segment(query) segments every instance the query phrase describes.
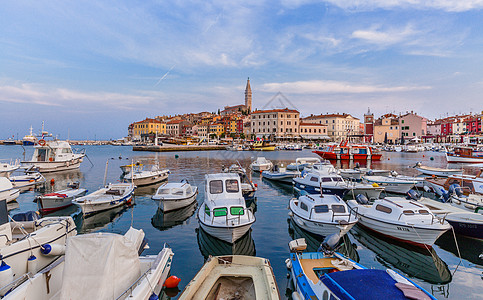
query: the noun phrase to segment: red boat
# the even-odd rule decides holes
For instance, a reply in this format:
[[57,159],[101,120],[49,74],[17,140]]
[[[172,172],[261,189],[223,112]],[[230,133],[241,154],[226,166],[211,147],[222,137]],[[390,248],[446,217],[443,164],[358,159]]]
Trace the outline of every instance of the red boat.
[[381,160],[382,154],[375,152],[373,148],[366,145],[348,145],[348,141],[344,141],[337,145],[330,145],[318,150],[312,152],[318,154],[321,158],[325,159],[334,160],[370,160],[374,161]]

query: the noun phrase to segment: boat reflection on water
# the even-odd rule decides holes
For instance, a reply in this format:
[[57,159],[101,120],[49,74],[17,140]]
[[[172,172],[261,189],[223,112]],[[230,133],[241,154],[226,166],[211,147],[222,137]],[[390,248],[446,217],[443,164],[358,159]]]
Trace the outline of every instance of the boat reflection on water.
[[251,235],[251,229],[243,236],[234,243],[229,243],[216,238],[207,233],[200,227],[196,229],[197,233],[197,237],[198,243],[201,253],[206,260],[209,256],[232,255],[241,255],[254,256],[256,255],[255,244],[253,239]]
[[436,245],[445,250],[452,253],[457,257],[459,257],[458,252],[458,247],[462,258],[467,260],[472,263],[483,266],[483,240],[475,239],[459,235],[456,235],[457,247],[456,245],[453,234],[450,230],[444,234],[436,241]]
[[136,196],[144,196],[149,197],[153,196],[156,192],[158,188],[158,187],[167,182],[167,180],[163,180],[165,181],[160,182],[150,185],[139,186],[135,189],[134,194]]
[[280,182],[277,182],[263,178],[262,177],[262,182],[268,186],[282,193],[282,195],[292,196],[294,193],[293,184],[284,183]]
[[84,218],[83,217],[82,225],[81,229],[79,233],[83,234],[85,233],[89,233],[103,229],[108,225],[117,219],[126,211],[133,208],[131,206],[125,205],[121,206],[108,210],[99,212]]
[[399,242],[374,232],[370,232],[357,224],[351,230],[352,235],[362,244],[369,249],[376,253],[378,261],[384,265],[388,264],[407,274],[409,276],[418,278],[432,284],[445,284],[451,282],[452,276],[447,264],[439,257],[433,248],[423,248],[411,245],[408,243]]
[[[294,222],[292,218],[287,219],[290,237],[294,240],[300,238],[304,238],[307,245],[306,252],[317,252],[317,251],[326,237],[318,235],[309,232],[305,230],[300,227]],[[351,243],[349,236],[346,234],[342,236],[342,237],[336,247],[336,251],[357,262],[359,262],[360,259],[356,249],[356,245]]]
[[60,210],[59,210],[48,213],[49,212],[41,212],[41,216],[44,217],[65,216],[71,216],[76,224],[77,230],[79,233],[82,228],[83,222],[83,218],[82,209],[77,205],[71,205]]
[[189,223],[189,218],[193,215],[197,208],[198,203],[195,200],[193,203],[185,207],[176,210],[165,212],[158,207],[157,211],[151,220],[151,224],[156,228],[161,231],[169,229],[175,226]]

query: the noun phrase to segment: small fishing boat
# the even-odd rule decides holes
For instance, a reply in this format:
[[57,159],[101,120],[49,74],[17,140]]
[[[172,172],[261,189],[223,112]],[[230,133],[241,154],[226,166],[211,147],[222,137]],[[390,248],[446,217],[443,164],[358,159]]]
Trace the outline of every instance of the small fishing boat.
[[37,142],[37,138],[33,133],[33,129],[31,125],[30,129],[30,133],[29,134],[24,136],[22,140],[22,145],[25,146],[31,146],[35,145],[36,140]]
[[463,173],[463,169],[449,169],[432,167],[426,166],[422,166],[420,162],[413,167],[417,170],[423,174],[428,175],[432,175],[442,177],[447,177],[453,175],[462,175]]
[[453,152],[447,152],[446,154],[446,158],[449,164],[450,163],[483,163],[483,151],[478,150],[474,147],[464,146],[455,146]]
[[462,192],[467,195],[470,193],[483,194],[483,169],[480,169],[477,175],[451,175],[447,178],[440,178],[434,177],[426,178],[426,183],[437,195],[441,196],[448,191],[450,186],[454,184],[457,184],[463,188]]
[[77,183],[72,184],[69,188],[42,195],[36,198],[41,213],[48,213],[65,208],[66,207],[72,205],[72,200],[84,196],[87,192],[87,190],[83,188],[79,188],[79,182],[75,182]]
[[257,257],[238,255],[229,255],[225,256],[209,257],[205,264],[186,287],[178,299],[182,300],[222,299],[262,299],[271,300],[280,299],[280,295],[273,271],[268,259]]
[[79,205],[82,209],[82,211],[85,216],[124,205],[126,204],[130,204],[133,198],[134,188],[135,190],[135,185],[131,183],[118,183],[114,184],[110,183],[102,188],[92,193],[79,198],[72,200],[72,203]]
[[12,216],[9,221],[6,203],[5,201],[0,201],[0,215],[5,217],[0,218],[0,234],[2,237],[0,244],[0,250],[2,257],[2,266],[0,269],[0,296],[4,296],[11,288],[15,286],[17,281],[25,277],[27,272],[34,274],[54,261],[58,256],[63,254],[67,238],[77,234],[75,223],[71,217],[47,217],[39,219],[39,215],[33,211],[17,214]]
[[274,144],[270,143],[267,141],[256,141],[255,143],[251,145],[250,149],[254,151],[274,151],[276,147],[275,146]]
[[203,203],[198,210],[198,220],[202,228],[209,234],[222,240],[232,243],[236,241],[244,235],[251,227],[255,221],[255,217],[251,209],[246,207],[245,200],[242,195],[239,175],[231,173],[220,173],[216,174],[209,174],[205,175],[206,182],[205,189],[205,198]]
[[439,217],[443,218],[451,224],[455,233],[474,238],[483,239],[483,215],[480,213],[471,212],[466,209],[458,207],[452,203],[445,203],[424,197],[418,197],[418,202],[423,204],[430,209],[432,213]]
[[170,173],[168,169],[161,169],[156,165],[151,166],[149,169],[142,165],[137,165],[139,166],[134,167],[133,171],[128,173],[123,177],[125,182],[133,182],[137,186],[149,185],[157,183],[167,179]]
[[10,292],[4,299],[80,299],[152,299],[153,295],[158,295],[169,273],[172,263],[173,251],[165,246],[157,255],[139,256],[139,250],[142,246],[144,232],[132,228],[124,235],[103,232],[79,235],[68,239],[65,252],[65,256],[59,259],[33,276],[28,275],[25,281]]
[[282,165],[282,166],[275,165],[272,171],[268,170],[262,172],[262,177],[271,180],[287,183],[291,184],[293,180],[293,178],[297,176],[299,173],[299,171],[289,170]]
[[369,269],[335,251],[331,243],[325,242],[321,247],[324,252],[303,252],[306,248],[305,239],[298,239],[289,243],[291,253],[285,264],[290,272],[290,279],[294,287],[292,298],[297,300],[332,299],[408,299],[409,295],[413,299],[436,299],[429,293],[409,279],[398,273],[389,269],[383,270]]
[[141,167],[144,165],[139,162],[135,162],[137,163],[133,163],[126,165],[120,166],[121,169],[124,175],[125,174],[129,173],[136,167]]
[[384,235],[388,236],[420,246],[427,245],[431,246],[442,234],[451,228],[451,225],[445,220],[434,215],[426,206],[411,199],[406,199],[399,197],[387,197],[383,199],[376,200],[371,203],[360,194],[356,199],[347,201],[347,204],[359,219],[359,224],[365,227]]
[[43,175],[39,172],[30,172],[24,175],[14,175],[16,176],[9,175],[8,177],[12,183],[13,186],[17,188],[21,188],[25,187],[34,186],[42,183],[46,181]]
[[42,173],[47,172],[53,172],[76,169],[79,168],[81,163],[86,155],[85,151],[75,152],[72,149],[70,145],[67,141],[53,140],[48,141],[42,138],[36,142],[38,143],[34,147],[34,152],[31,159],[28,161],[22,161],[22,164],[38,171]]
[[198,187],[190,185],[188,181],[184,180],[178,183],[165,183],[160,186],[152,197],[153,200],[159,200],[159,208],[165,212],[175,210],[184,207],[188,206],[194,202],[198,194]]
[[302,171],[305,167],[310,166],[314,164],[318,164],[322,162],[321,161],[319,158],[313,157],[303,157],[301,158],[297,158],[295,163],[291,163],[288,165],[287,166],[287,170],[295,170]]
[[16,188],[14,188],[11,182],[8,178],[2,177],[0,177],[0,201],[5,200],[7,203],[15,200],[20,194],[20,190]]
[[391,176],[364,176],[363,179],[368,182],[372,184],[376,183],[379,186],[384,187],[385,191],[393,193],[406,194],[410,190],[415,187],[418,181],[414,180],[409,180],[406,178],[399,178]]
[[301,196],[297,199],[291,199],[289,203],[290,215],[296,224],[302,228],[312,233],[325,236],[336,233],[342,236],[348,232],[357,222],[357,218],[350,210],[342,199],[335,195],[304,195],[306,196]]
[[20,167],[20,162],[17,158],[17,160],[12,160],[8,161],[8,160],[3,161],[5,160],[0,161],[0,177],[7,177],[13,172],[19,169]]
[[250,169],[257,172],[261,172],[266,170],[270,170],[273,166],[273,163],[265,158],[266,157],[257,157],[257,159],[253,162],[250,165]]

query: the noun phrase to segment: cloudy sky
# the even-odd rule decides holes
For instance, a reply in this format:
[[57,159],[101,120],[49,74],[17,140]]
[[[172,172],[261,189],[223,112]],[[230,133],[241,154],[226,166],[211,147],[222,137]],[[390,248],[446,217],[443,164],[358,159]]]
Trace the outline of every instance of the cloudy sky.
[[453,114],[483,111],[483,0],[286,0],[274,1],[254,0],[232,1],[221,0],[207,1],[47,1],[3,1],[0,12],[0,139],[15,135],[23,138],[31,124],[37,132],[44,119],[47,129],[62,138],[81,139],[104,139],[125,137],[129,123],[158,115],[205,111],[216,111],[226,105],[243,103],[246,80],[250,76],[254,107],[263,108],[279,91],[289,100],[288,104],[277,97],[268,106],[293,105],[304,116],[314,113],[349,112],[360,119],[369,106],[376,116],[389,112],[403,112],[411,110],[431,119]]

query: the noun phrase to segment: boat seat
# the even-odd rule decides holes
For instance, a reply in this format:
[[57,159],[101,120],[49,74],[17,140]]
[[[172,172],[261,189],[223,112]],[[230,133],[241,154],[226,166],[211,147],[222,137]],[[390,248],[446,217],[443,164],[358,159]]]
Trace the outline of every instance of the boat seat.
[[117,196],[121,195],[121,191],[119,190],[108,190],[107,189],[106,194],[111,195],[117,195]]
[[335,268],[335,266],[330,262],[332,261],[328,258],[323,258],[325,259],[300,259],[300,262],[306,276],[315,284],[319,281],[319,279],[316,274],[315,275],[314,269],[328,268]]

